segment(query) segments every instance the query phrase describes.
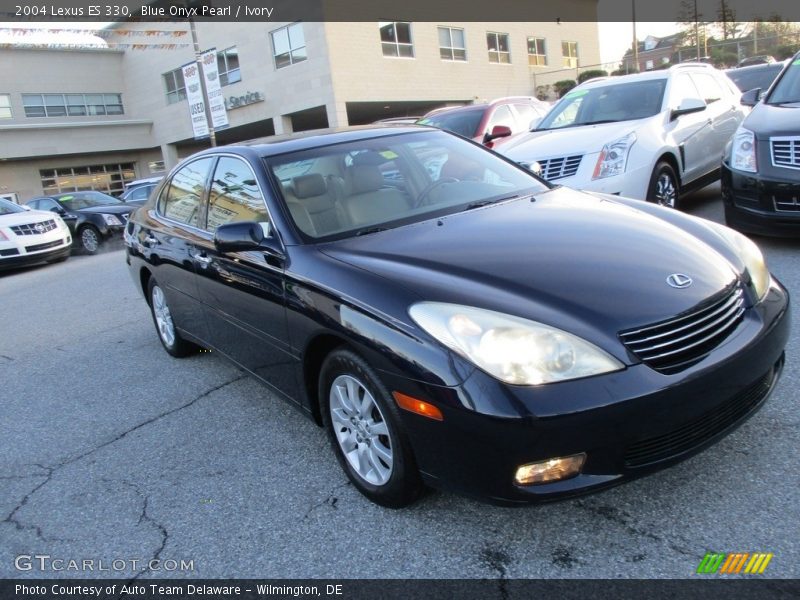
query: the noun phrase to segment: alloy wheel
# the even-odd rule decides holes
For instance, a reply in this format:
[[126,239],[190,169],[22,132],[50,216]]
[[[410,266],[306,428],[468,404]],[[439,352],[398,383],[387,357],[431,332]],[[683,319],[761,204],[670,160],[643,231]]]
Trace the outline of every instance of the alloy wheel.
[[152,292],[152,305],[158,331],[162,339],[167,346],[173,346],[176,338],[174,326],[170,311],[166,301],[165,295],[160,287],[154,286]]
[[357,379],[350,375],[340,375],[332,382],[329,397],[330,414],[334,432],[340,448],[345,458],[354,471],[366,482],[378,486],[386,484],[392,475],[393,465],[393,452],[387,424],[381,411],[368,389]]

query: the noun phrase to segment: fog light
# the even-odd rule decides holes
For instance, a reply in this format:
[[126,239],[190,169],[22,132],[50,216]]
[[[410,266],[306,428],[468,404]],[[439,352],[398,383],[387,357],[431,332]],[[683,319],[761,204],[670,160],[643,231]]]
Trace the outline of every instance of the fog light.
[[521,466],[516,470],[515,481],[518,485],[533,485],[557,481],[569,478],[579,474],[582,467],[586,459],[586,453],[582,453],[571,456],[551,459]]

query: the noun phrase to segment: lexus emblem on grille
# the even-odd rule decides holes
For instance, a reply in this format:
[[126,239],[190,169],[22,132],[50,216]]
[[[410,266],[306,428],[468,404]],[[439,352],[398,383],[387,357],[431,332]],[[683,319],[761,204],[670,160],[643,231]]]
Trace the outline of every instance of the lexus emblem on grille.
[[674,288],[681,289],[689,287],[694,281],[687,275],[680,273],[673,273],[665,280],[669,285]]
[[39,223],[35,225],[34,228],[37,232],[42,233],[45,231],[45,227],[43,224]]

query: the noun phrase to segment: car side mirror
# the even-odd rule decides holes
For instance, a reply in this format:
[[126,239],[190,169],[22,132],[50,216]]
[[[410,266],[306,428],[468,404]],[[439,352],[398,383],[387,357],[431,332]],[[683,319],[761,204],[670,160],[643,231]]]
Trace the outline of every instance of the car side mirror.
[[21,205],[23,209],[27,211],[31,211],[33,209],[30,206],[26,205]]
[[281,260],[285,258],[280,241],[274,233],[270,223],[264,222],[245,221],[220,225],[216,230],[214,237],[214,243],[217,250],[221,253],[244,251],[261,251],[266,252],[273,257]]
[[670,120],[674,120],[683,115],[700,112],[706,109],[707,105],[705,101],[699,98],[685,98],[680,104],[678,108],[671,111],[670,116]]
[[65,209],[62,207],[57,206],[49,209],[50,212],[53,212],[61,216],[65,216],[67,214]]
[[741,95],[740,104],[744,106],[753,107],[758,103],[761,96],[761,88],[755,88],[745,92]]
[[534,131],[538,126],[541,122],[543,120],[542,117],[536,117],[530,122],[528,127],[529,131]]
[[483,140],[483,143],[486,144],[498,138],[510,136],[512,133],[510,127],[503,125],[497,125],[492,128],[491,133],[486,133]]

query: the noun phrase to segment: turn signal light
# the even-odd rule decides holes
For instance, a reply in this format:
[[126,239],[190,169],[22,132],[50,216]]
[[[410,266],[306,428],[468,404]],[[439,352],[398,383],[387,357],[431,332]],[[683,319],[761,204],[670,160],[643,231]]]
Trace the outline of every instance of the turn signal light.
[[528,464],[519,467],[516,472],[515,479],[516,484],[521,485],[533,485],[553,482],[569,478],[579,474],[586,459],[586,453],[580,453],[572,456],[551,459],[544,461]]
[[392,393],[398,405],[403,409],[434,420],[443,421],[443,416],[440,410],[435,406],[429,403],[396,391]]

